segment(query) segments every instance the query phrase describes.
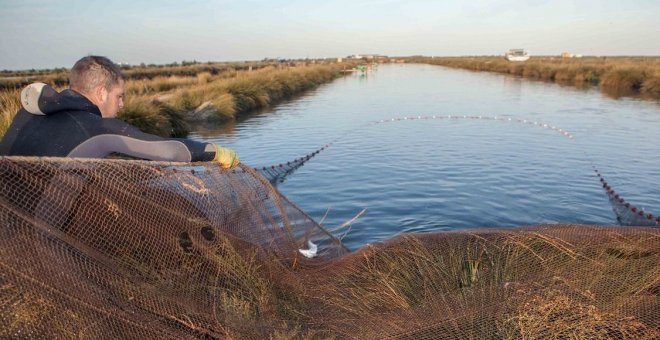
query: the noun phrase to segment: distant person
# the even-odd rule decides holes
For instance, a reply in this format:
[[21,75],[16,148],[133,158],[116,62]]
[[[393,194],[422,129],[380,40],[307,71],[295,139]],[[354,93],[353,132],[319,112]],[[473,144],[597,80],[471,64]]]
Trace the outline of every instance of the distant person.
[[0,155],[30,156],[82,157],[103,158],[112,153],[119,153],[138,158],[150,160],[187,162],[196,161],[216,161],[224,168],[236,166],[239,162],[239,158],[233,150],[218,145],[185,139],[165,138],[145,133],[133,126],[116,118],[117,112],[123,107],[124,81],[120,69],[108,58],[100,56],[87,56],[76,62],[70,72],[70,88],[59,93],[44,83],[35,83],[26,87],[21,94],[22,109],[18,111],[0,144]]

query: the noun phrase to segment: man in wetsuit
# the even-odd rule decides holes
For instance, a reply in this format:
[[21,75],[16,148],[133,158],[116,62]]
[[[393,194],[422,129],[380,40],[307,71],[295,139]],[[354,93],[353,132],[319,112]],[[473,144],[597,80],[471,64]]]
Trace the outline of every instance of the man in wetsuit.
[[216,161],[224,168],[236,166],[239,162],[239,158],[233,150],[213,144],[184,139],[168,139],[142,132],[135,127],[116,118],[116,114],[123,106],[124,80],[118,67],[106,57],[88,56],[77,61],[70,73],[70,89],[59,93],[46,84],[40,83],[31,84],[21,92],[22,109],[17,113],[0,144],[0,155],[83,157],[101,158],[113,153],[119,153],[134,157],[151,160],[189,162],[194,161]]

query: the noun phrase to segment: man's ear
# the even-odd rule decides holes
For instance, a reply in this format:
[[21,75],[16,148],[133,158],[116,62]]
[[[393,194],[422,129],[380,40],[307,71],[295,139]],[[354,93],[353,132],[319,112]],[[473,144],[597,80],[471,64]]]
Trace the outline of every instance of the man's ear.
[[106,102],[108,98],[108,92],[105,88],[104,86],[97,86],[93,91],[93,93],[97,102],[96,105],[101,104]]

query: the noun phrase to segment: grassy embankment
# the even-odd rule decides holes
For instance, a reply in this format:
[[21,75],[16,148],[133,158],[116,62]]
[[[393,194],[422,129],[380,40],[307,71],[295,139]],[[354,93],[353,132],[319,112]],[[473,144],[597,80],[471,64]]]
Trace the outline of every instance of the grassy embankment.
[[596,85],[606,94],[614,97],[642,95],[647,98],[660,99],[660,57],[589,57],[579,58],[533,57],[524,62],[511,62],[501,57],[442,57],[438,58],[416,57],[407,59],[408,62],[424,63],[478,71],[485,71],[509,74],[532,79],[548,81],[577,86]]
[[[181,137],[187,134],[191,124],[206,122],[221,123],[258,109],[268,107],[290,97],[335,79],[343,68],[349,68],[353,65],[324,62],[279,64],[261,62],[238,67],[222,64],[222,67],[204,64],[158,68],[135,67],[123,70],[127,80],[124,107],[119,113],[119,117],[147,132],[167,137],[172,136]],[[51,74],[24,75],[22,80],[13,79],[13,85],[3,84],[5,90],[0,90],[0,137],[2,136],[20,105],[18,94],[22,85],[27,82],[38,81],[49,83],[60,90],[67,86],[61,82],[62,72],[58,70]]]

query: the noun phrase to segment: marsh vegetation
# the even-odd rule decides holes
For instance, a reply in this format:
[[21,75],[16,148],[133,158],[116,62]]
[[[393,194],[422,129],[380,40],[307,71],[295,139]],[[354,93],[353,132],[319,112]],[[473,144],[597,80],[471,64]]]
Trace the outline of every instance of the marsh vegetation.
[[[120,111],[118,117],[138,127],[143,131],[166,137],[181,137],[187,135],[191,125],[197,123],[222,123],[257,109],[265,108],[339,77],[343,69],[352,67],[352,64],[316,61],[294,62],[266,62],[231,64],[195,64],[164,67],[136,67],[123,69],[126,80],[124,108]],[[21,87],[35,81],[45,82],[60,90],[67,88],[66,72],[58,69],[50,73],[35,71],[3,73],[4,79],[0,85],[0,137],[4,134],[14,115],[20,107],[19,95]]]
[[533,57],[524,62],[511,62],[501,57],[441,57],[437,58],[425,57],[407,58],[407,62],[424,63],[471,70],[504,73],[531,79],[548,81],[577,86],[585,86],[592,85],[597,86],[606,94],[615,97],[640,95],[647,98],[660,99],[660,57],[595,57],[573,58],[547,57]]

